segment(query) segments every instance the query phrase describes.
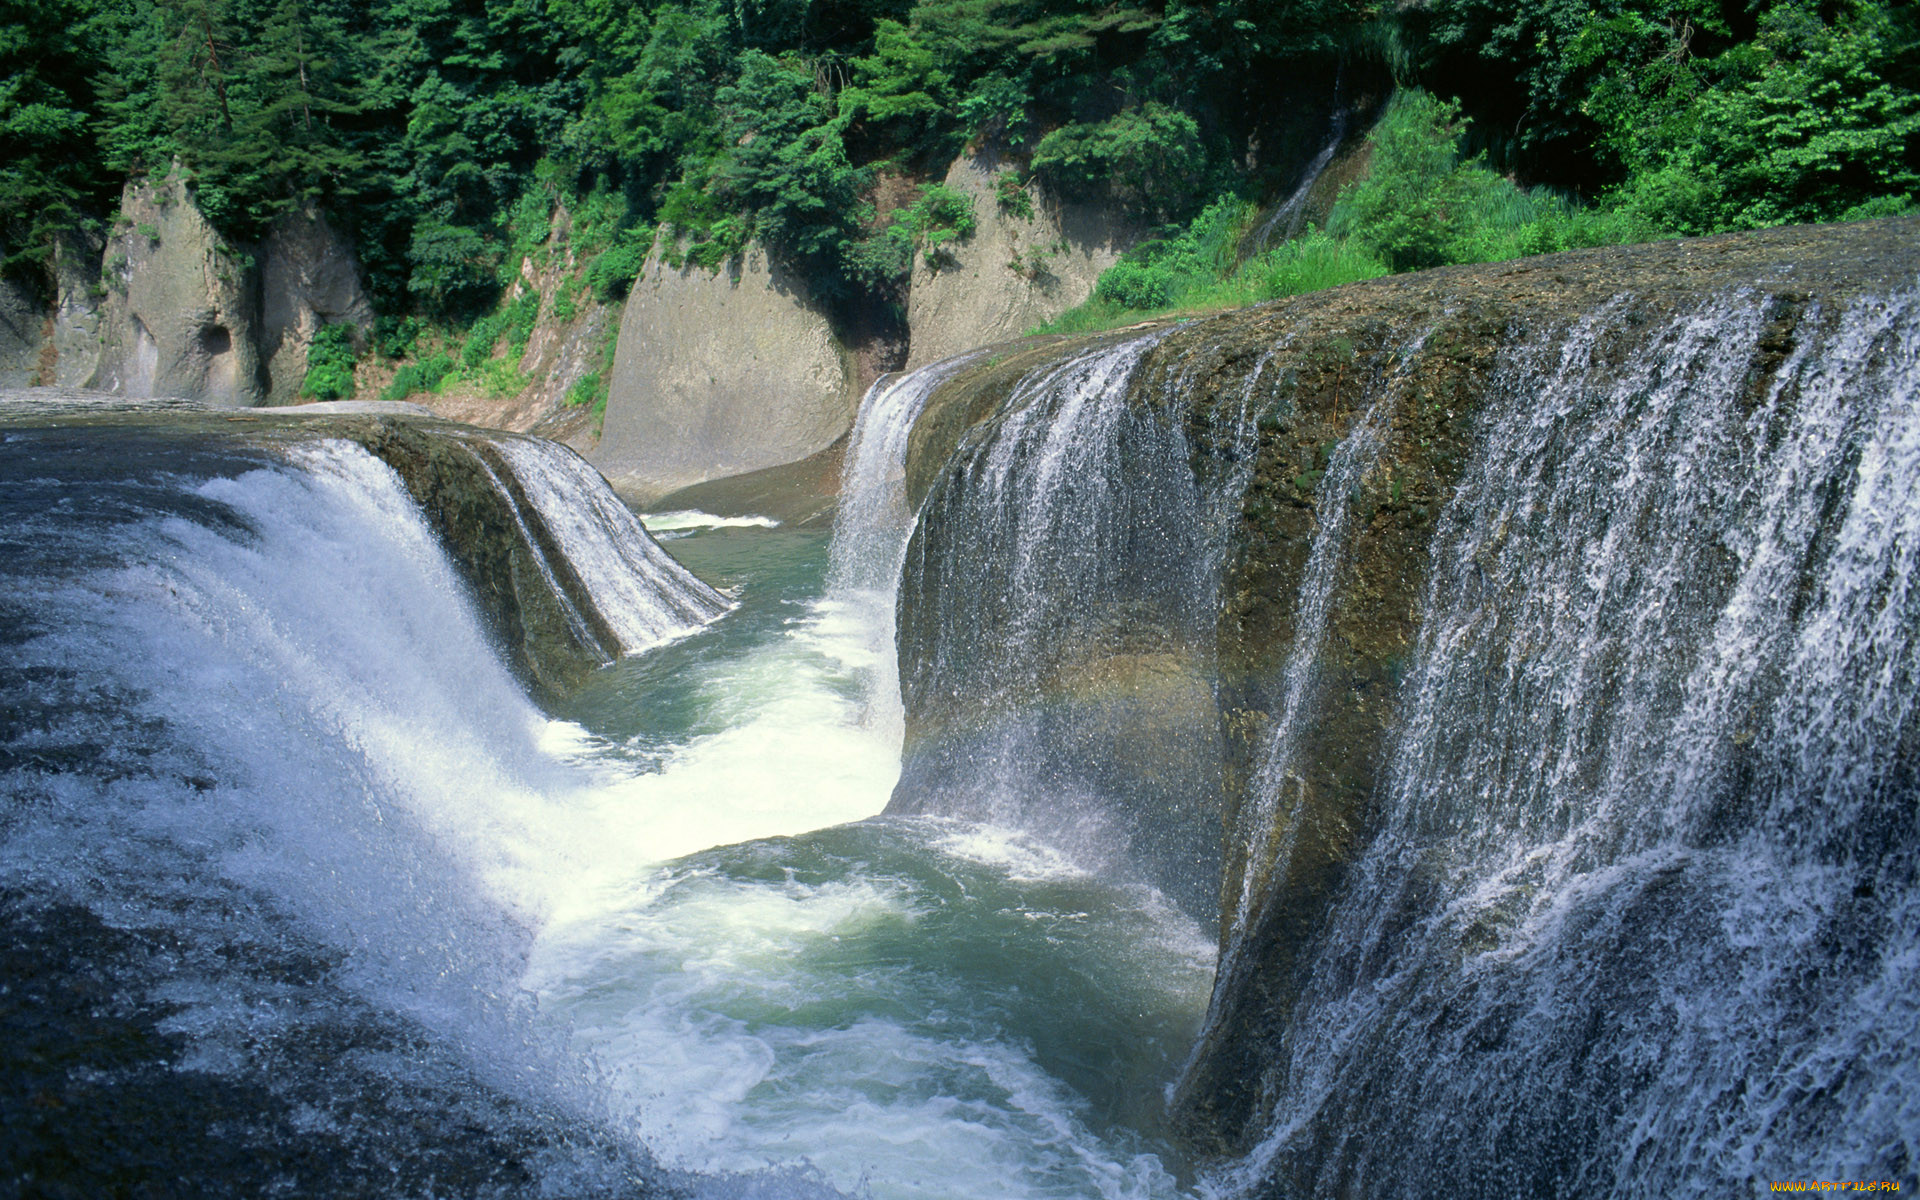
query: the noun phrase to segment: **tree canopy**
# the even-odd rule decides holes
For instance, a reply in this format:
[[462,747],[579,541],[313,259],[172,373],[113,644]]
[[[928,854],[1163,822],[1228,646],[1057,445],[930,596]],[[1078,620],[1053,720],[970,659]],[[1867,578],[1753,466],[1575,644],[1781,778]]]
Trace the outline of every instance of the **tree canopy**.
[[[63,239],[98,230],[125,175],[181,170],[210,220],[244,244],[293,207],[317,202],[355,230],[379,306],[390,313],[470,317],[491,305],[514,264],[513,247],[559,203],[577,213],[576,238],[595,250],[594,287],[617,296],[662,224],[680,252],[714,266],[757,239],[831,293],[898,289],[912,249],[953,235],[960,218],[931,190],[882,214],[874,204],[882,178],[934,179],[961,147],[991,141],[1059,192],[1101,199],[1150,223],[1183,223],[1223,195],[1257,198],[1282,185],[1291,160],[1261,149],[1318,136],[1337,87],[1352,95],[1418,82],[1445,102],[1447,140],[1511,177],[1626,207],[1662,230],[1694,232],[1898,210],[1920,189],[1920,38],[1913,6],[1878,0],[1436,0],[1408,8],[1352,0],[205,0],[0,0],[0,233],[8,273],[43,277]],[[1400,235],[1409,262],[1429,257],[1411,227]],[[1410,210],[1381,211],[1406,226]]]

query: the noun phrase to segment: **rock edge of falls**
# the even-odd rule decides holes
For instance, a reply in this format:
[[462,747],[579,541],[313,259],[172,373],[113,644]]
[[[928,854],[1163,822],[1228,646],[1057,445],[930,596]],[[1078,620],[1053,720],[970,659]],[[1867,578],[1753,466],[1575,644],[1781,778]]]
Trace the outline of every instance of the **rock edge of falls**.
[[[1915,855],[1917,607],[1905,530],[1920,283],[1920,220],[1906,218],[1598,250],[1391,278],[1170,326],[1007,346],[936,387],[913,433],[905,472],[918,515],[898,598],[906,763],[890,811],[990,815],[1048,828],[1093,860],[1144,874],[1200,913],[1218,901],[1223,960],[1206,1031],[1171,1099],[1188,1134],[1258,1191],[1429,1194],[1446,1180],[1482,1195],[1579,1182],[1604,1195],[1674,1179],[1751,1182],[1797,1141],[1834,1170],[1911,1172],[1913,1007],[1846,1017],[1796,995],[1800,975],[1826,970],[1859,1005],[1910,945]],[[1842,665],[1821,682],[1801,662],[1824,636]],[[1752,913],[1769,904],[1805,910],[1790,934]],[[1819,1068],[1857,1042],[1853,1066]]]

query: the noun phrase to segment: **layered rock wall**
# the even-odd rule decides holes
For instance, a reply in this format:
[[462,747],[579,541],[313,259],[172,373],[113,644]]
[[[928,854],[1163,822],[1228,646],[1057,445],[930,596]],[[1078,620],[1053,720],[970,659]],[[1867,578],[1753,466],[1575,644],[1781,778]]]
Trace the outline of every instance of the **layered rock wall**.
[[314,336],[324,325],[350,325],[359,349],[364,349],[374,317],[351,245],[317,210],[307,206],[286,215],[273,226],[259,249],[260,357],[265,360],[268,383],[267,403],[286,404],[297,403],[307,367],[307,352]]
[[204,219],[178,177],[129,181],[105,247],[63,246],[56,264],[56,291],[50,308],[13,283],[0,284],[0,379],[10,386],[89,387],[133,397],[176,396],[236,407],[294,403],[305,375],[307,347],[322,324],[349,323],[363,341],[373,320],[351,245],[314,210],[305,208],[280,219],[256,248],[230,244]]
[[181,396],[239,407],[258,405],[269,396],[270,384],[263,358],[257,284],[250,262],[230,248],[193,205],[182,182],[172,177],[157,181],[134,179],[124,189],[120,213],[107,244],[104,276],[109,292],[103,311],[101,361],[91,385],[133,397]]

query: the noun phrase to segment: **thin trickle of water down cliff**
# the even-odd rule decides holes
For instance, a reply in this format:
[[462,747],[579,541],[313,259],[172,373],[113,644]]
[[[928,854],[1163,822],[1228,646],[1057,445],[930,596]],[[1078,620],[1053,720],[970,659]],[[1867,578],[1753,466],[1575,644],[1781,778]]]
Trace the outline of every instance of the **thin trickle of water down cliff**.
[[[1920,888],[1920,222],[1892,221],[1580,254],[1389,280],[1098,344],[1031,348],[963,370],[930,397],[907,468],[920,513],[901,588],[900,644],[908,739],[898,806],[960,805],[1079,829],[1089,850],[1166,884],[1217,862],[1222,957],[1206,1028],[1170,1098],[1219,1196],[1689,1195],[1815,1179],[1915,1182],[1920,1149]],[[1161,850],[1211,803],[1220,814],[1216,861]],[[1136,770],[1142,734],[1194,730],[1168,772]],[[1140,657],[1178,663],[1179,689]]]

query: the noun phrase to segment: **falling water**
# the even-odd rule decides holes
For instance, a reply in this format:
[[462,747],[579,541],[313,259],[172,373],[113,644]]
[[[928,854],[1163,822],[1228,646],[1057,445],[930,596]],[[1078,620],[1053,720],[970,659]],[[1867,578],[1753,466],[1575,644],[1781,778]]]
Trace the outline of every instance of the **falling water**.
[[696,630],[726,611],[727,600],[681,567],[644,531],[631,511],[619,501],[603,478],[575,452],[556,443],[534,438],[502,438],[495,444],[574,571],[580,577],[626,653],[637,653]]
[[1769,380],[1750,374],[1768,313],[1747,294],[1706,303],[1647,333],[1622,367],[1608,366],[1613,308],[1515,352],[1491,397],[1478,450],[1436,533],[1419,642],[1392,737],[1380,828],[1353,869],[1275,1051],[1265,1142],[1211,1185],[1221,1193],[1329,1194],[1360,1185],[1371,1196],[1750,1192],[1795,1179],[1910,1181],[1920,1150],[1911,1054],[1920,1037],[1916,800],[1920,792],[1920,327],[1911,293],[1806,315],[1803,340]]
[[[10,1116],[0,1178],[95,1193],[155,1185],[235,1198],[269,1193],[518,1196],[1174,1197],[1181,1191],[1154,1100],[1198,1022],[1212,957],[1207,937],[1148,887],[1104,881],[1022,830],[969,821],[876,817],[899,774],[899,738],[868,720],[874,633],[825,587],[827,546],[820,532],[738,522],[688,530],[673,545],[733,598],[720,620],[612,663],[544,713],[505,668],[466,583],[393,471],[350,442],[245,438],[243,430],[163,413],[100,423],[1,426],[0,739],[1,1084]],[[518,443],[479,449],[532,537],[565,550],[552,576],[576,576],[629,648],[713,607],[714,593],[659,562],[568,455]],[[899,567],[898,527],[879,560],[843,577],[879,580]],[[660,565],[644,589],[617,577]]]
[[1164,334],[1152,333],[1077,351],[1022,378],[992,421],[971,431],[922,508],[903,607],[926,615],[902,634],[902,654],[917,664],[908,708],[928,716],[910,752],[892,810],[976,816],[1035,831],[1103,870],[1144,872],[1201,914],[1212,909],[1217,851],[1218,735],[1211,693],[1210,640],[1214,594],[1210,511],[1193,480],[1181,418],[1166,406],[1131,404],[1128,389],[1144,356]]
[[1294,237],[1298,233],[1308,197],[1346,138],[1348,111],[1340,99],[1340,87],[1336,81],[1334,96],[1335,110],[1327,141],[1307,166],[1295,188],[1245,244],[1247,255],[1258,254],[1268,248],[1276,231],[1285,239]]
[[902,734],[894,606],[902,562],[913,523],[905,479],[908,439],[928,397],[940,384],[980,356],[973,351],[909,373],[884,376],[866,394],[850,436],[837,511],[827,592],[843,617],[861,631],[869,654],[866,722],[894,740]]

